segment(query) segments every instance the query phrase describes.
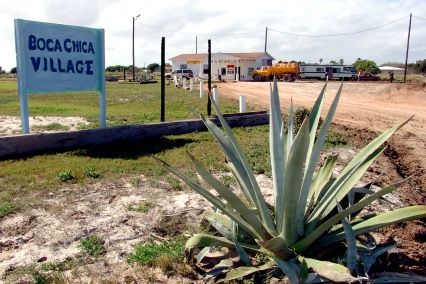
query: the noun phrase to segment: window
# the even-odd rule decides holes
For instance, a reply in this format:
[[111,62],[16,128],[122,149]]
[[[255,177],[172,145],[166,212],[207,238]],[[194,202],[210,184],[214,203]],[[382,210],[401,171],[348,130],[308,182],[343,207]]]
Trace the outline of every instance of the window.
[[340,68],[333,68],[333,73],[340,73]]
[[316,68],[316,72],[324,72],[324,68]]
[[262,66],[272,66],[272,59],[262,59]]
[[221,75],[226,75],[226,68],[221,68]]
[[187,69],[187,64],[180,64],[180,69]]
[[248,69],[248,73],[247,73],[250,77],[254,71],[254,68],[250,67]]
[[208,64],[203,64],[203,74],[208,74]]

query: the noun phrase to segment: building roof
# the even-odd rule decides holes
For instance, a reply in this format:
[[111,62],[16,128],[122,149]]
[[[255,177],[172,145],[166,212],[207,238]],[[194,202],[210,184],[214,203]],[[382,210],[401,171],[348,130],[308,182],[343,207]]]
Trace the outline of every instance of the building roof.
[[389,66],[381,66],[378,68],[382,71],[403,71],[406,69],[402,68],[395,67]]
[[[268,53],[262,52],[249,52],[233,53],[229,53],[219,52],[217,53],[212,53],[212,55],[218,55],[222,54],[230,56],[237,57],[240,59],[255,59],[261,56],[266,55],[270,57],[271,59],[275,59]],[[168,60],[202,60],[207,58],[209,54],[205,53],[200,53],[196,54],[181,54],[171,58]]]

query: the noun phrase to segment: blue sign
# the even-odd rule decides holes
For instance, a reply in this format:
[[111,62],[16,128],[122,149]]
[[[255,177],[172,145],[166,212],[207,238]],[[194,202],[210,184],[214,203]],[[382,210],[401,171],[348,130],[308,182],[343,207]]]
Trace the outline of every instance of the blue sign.
[[[104,30],[82,27],[38,22],[15,19],[15,34],[20,98],[21,96],[21,114],[24,120],[24,111],[28,117],[27,94],[57,92],[84,91],[99,91],[101,95],[101,126],[105,127],[105,73]],[[23,132],[28,133],[30,129],[25,129],[23,120]]]

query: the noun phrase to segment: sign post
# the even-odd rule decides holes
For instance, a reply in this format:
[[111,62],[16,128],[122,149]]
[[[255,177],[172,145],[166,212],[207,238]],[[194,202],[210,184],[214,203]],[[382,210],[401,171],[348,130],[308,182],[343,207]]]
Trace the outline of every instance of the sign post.
[[102,128],[106,127],[106,104],[104,30],[82,27],[46,23],[15,19],[15,36],[18,76],[18,89],[20,101],[22,132],[26,134],[30,131],[29,126],[28,95],[33,94],[62,92],[95,91],[100,93],[99,105],[100,109],[100,124]]

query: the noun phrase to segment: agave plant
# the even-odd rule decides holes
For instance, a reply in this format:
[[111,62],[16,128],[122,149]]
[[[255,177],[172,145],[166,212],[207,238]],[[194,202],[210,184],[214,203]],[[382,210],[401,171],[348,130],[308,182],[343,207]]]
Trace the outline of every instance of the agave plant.
[[[241,194],[236,194],[212,175],[200,161],[189,155],[200,177],[216,191],[220,197],[213,194],[197,180],[185,175],[165,162],[160,161],[166,169],[181,179],[213,205],[221,213],[209,212],[209,220],[213,220],[212,224],[222,233],[223,237],[206,234],[196,234],[186,242],[186,251],[188,258],[192,258],[197,248],[210,247],[224,247],[236,250],[246,266],[226,270],[227,275],[219,281],[224,281],[242,277],[254,272],[279,267],[292,284],[305,281],[309,267],[319,275],[333,281],[350,281],[355,279],[348,271],[354,272],[358,261],[357,254],[358,242],[355,237],[391,224],[426,217],[426,206],[411,206],[384,213],[352,218],[358,212],[375,200],[395,190],[398,185],[392,185],[366,195],[358,202],[350,202],[345,209],[340,205],[345,197],[352,194],[354,188],[370,165],[385,149],[384,142],[396,131],[409,121],[409,119],[387,130],[372,141],[359,152],[336,178],[331,175],[337,160],[336,156],[327,157],[320,167],[317,167],[326,136],[333,118],[342,91],[343,83],[340,87],[320,127],[319,122],[326,92],[327,82],[312,108],[309,116],[305,119],[296,135],[294,135],[293,106],[290,102],[287,127],[283,121],[279,98],[277,82],[273,82],[270,98],[270,155],[273,189],[273,204],[268,204],[264,198],[250,166],[232,131],[213,100],[213,105],[223,129],[222,130],[206,117],[200,115],[203,122],[219,143],[227,158],[229,168],[238,183]],[[347,250],[345,263],[347,267],[339,264],[312,258],[331,247],[335,247],[337,243],[345,243]],[[271,260],[253,268],[248,255],[252,253],[261,253]],[[242,232],[248,237],[242,241],[238,237],[238,232]]]

